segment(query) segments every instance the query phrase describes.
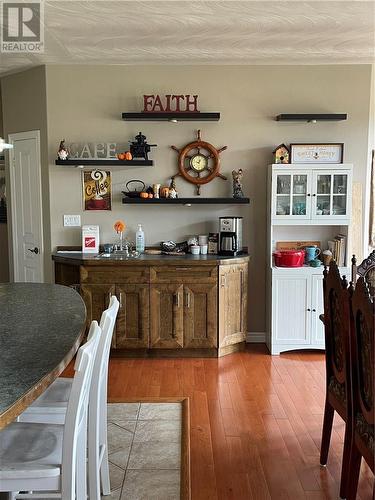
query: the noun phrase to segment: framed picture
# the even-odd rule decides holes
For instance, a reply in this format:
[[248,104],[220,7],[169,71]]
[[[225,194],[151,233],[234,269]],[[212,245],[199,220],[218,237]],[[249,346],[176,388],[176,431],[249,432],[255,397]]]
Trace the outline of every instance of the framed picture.
[[312,163],[343,163],[343,155],[344,143],[304,144],[296,143],[298,144],[290,144],[291,164]]
[[82,177],[83,179],[83,196],[84,210],[111,210],[111,171],[93,170],[91,171],[83,171]]

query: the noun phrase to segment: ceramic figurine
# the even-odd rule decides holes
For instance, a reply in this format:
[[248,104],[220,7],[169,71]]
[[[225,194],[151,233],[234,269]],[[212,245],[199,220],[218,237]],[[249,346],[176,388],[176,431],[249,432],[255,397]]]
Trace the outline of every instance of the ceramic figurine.
[[58,152],[57,153],[58,159],[61,160],[67,160],[69,156],[69,154],[68,150],[65,145],[65,139],[63,139],[60,143]]
[[170,184],[169,189],[168,197],[173,199],[178,198],[178,193],[176,187],[175,178],[173,177],[172,176]]
[[233,183],[233,198],[244,198],[244,195],[242,187],[242,181],[243,173],[242,169],[238,169],[240,170],[234,170],[232,171]]
[[273,152],[274,159],[274,163],[277,164],[289,164],[289,154],[290,156],[289,149],[284,145],[286,144],[280,144]]

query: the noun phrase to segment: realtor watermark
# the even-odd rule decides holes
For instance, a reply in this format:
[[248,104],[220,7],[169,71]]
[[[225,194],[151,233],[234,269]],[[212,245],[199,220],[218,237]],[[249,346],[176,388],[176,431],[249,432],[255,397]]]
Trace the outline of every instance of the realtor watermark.
[[44,7],[43,0],[29,0],[26,2],[3,1],[1,4],[1,52],[6,53],[44,53]]

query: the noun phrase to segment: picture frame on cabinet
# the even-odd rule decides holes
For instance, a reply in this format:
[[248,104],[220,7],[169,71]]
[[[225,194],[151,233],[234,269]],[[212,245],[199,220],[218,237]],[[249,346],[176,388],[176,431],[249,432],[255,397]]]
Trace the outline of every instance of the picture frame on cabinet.
[[326,163],[338,164],[343,163],[343,159],[344,143],[315,143],[311,144],[307,143],[294,143],[290,145],[290,161],[292,164],[315,163],[321,163],[328,164]]

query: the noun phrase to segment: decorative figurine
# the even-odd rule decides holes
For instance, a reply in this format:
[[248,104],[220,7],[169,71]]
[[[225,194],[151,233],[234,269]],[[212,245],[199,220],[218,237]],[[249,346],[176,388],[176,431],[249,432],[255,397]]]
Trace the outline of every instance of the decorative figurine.
[[67,160],[69,156],[69,154],[68,150],[65,145],[65,139],[61,140],[57,154],[59,160]]
[[242,187],[242,181],[243,173],[242,169],[238,169],[238,171],[234,170],[232,171],[233,185],[233,198],[244,198],[244,195]]
[[289,164],[290,162],[289,158],[290,154],[289,150],[285,144],[281,144],[273,151],[274,159],[274,163],[277,164]]
[[129,141],[130,145],[130,152],[132,156],[132,158],[144,158],[147,162],[148,158],[148,153],[150,152],[151,148],[151,147],[155,147],[158,145],[154,144],[147,144],[146,138],[147,137],[140,132],[139,133],[139,134],[135,136],[135,141]]
[[168,197],[171,198],[175,199],[178,198],[178,192],[176,186],[175,177],[172,177],[171,180],[170,184],[169,189]]

